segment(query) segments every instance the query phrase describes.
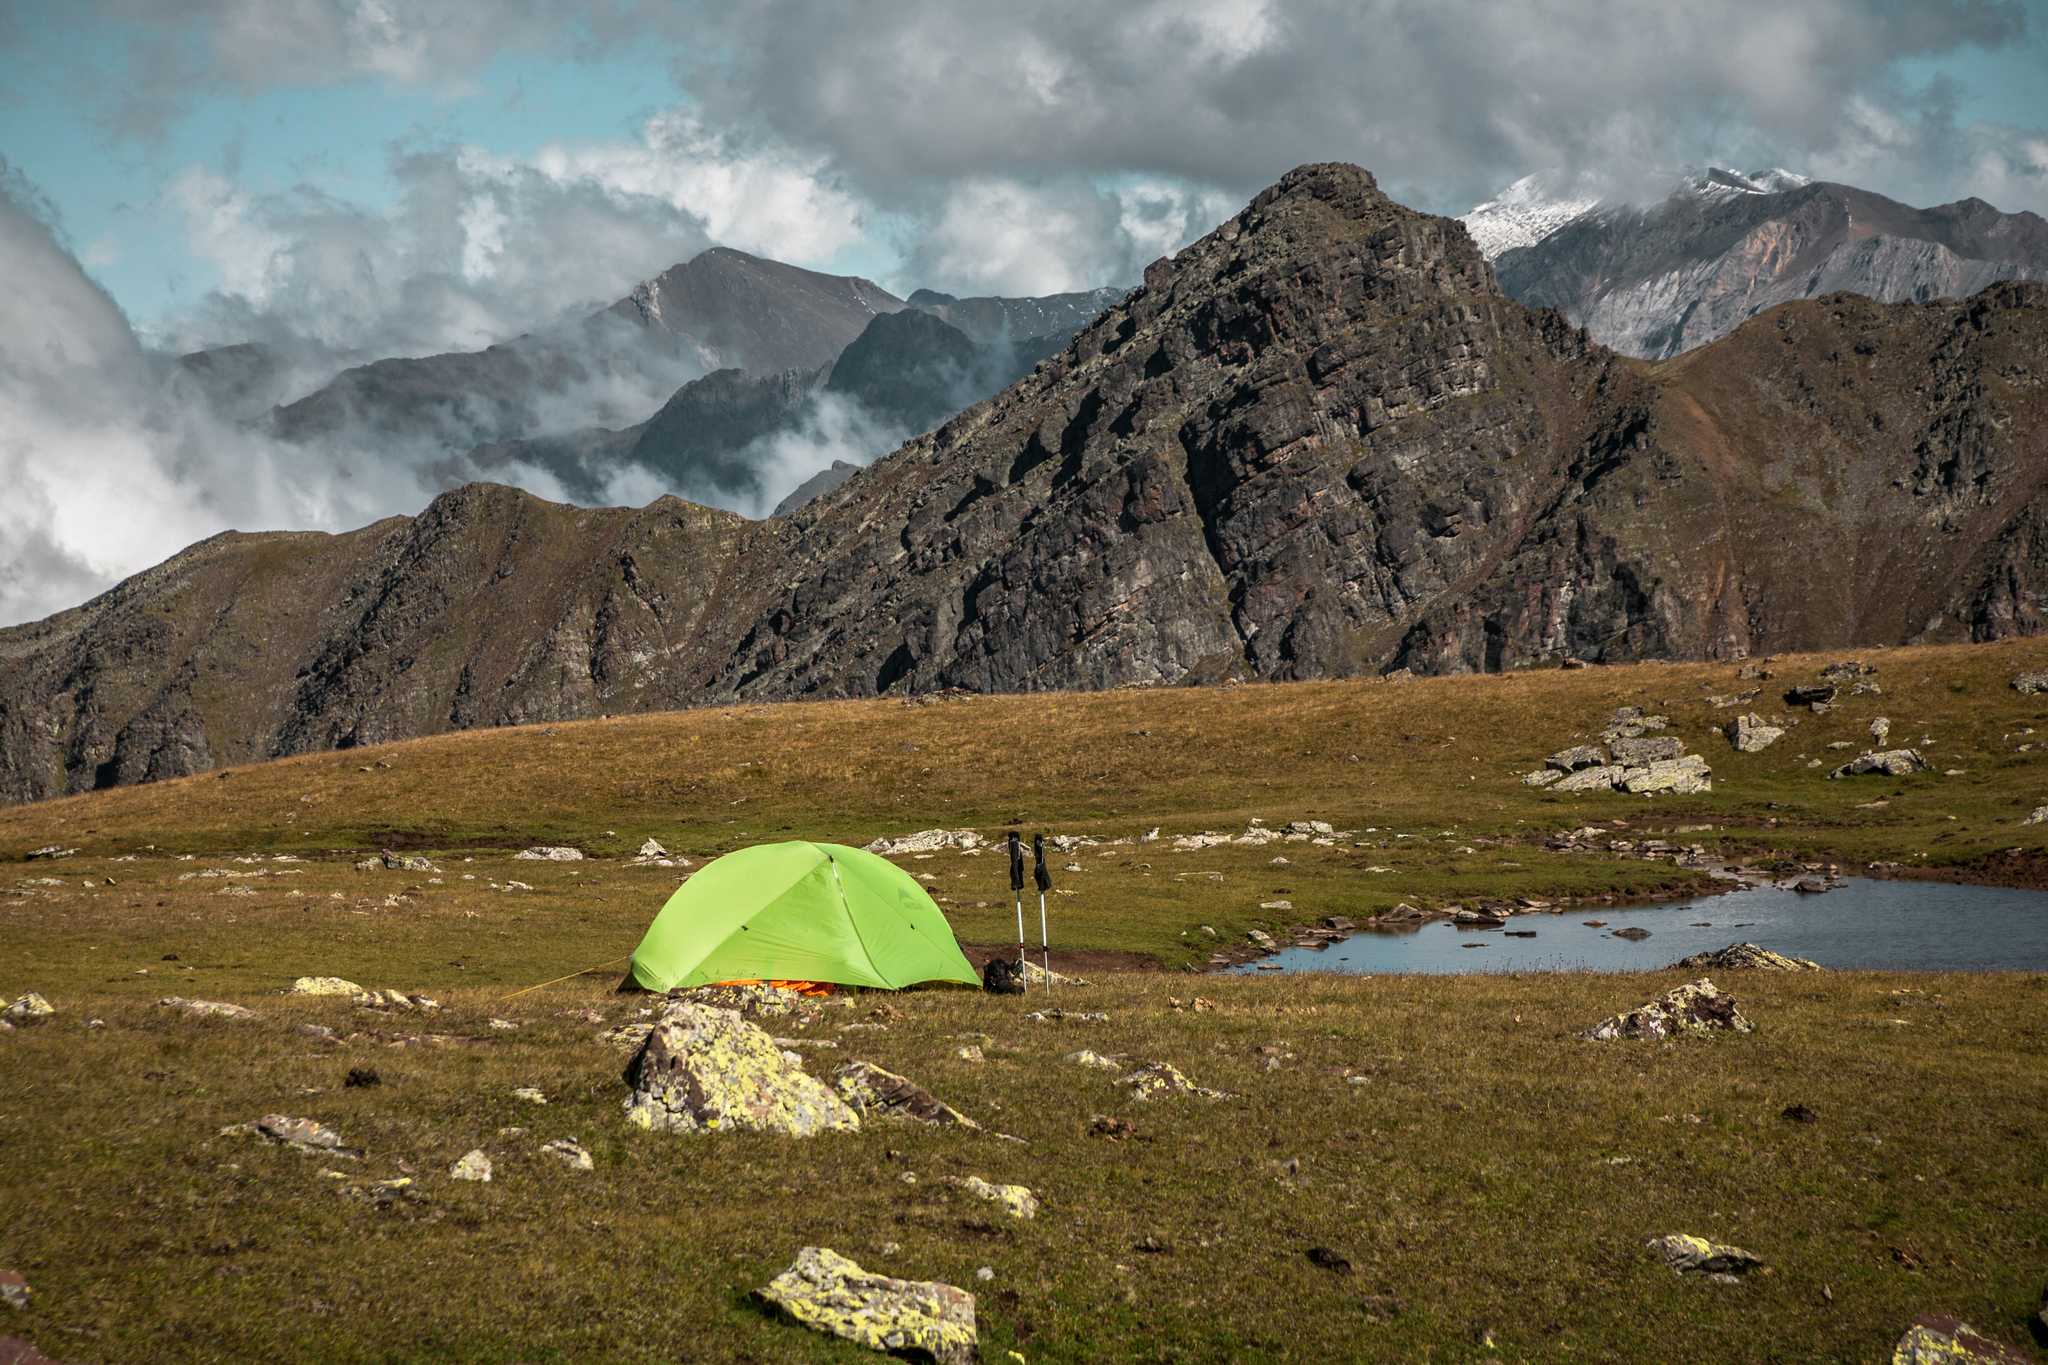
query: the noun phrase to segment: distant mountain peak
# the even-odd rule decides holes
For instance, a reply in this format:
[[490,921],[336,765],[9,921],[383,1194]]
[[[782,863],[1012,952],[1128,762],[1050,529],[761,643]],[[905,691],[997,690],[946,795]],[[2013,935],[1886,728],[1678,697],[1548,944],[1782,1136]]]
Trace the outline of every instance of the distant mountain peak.
[[[1610,178],[1597,172],[1548,169],[1521,178],[1459,219],[1489,262],[1507,251],[1534,245],[1567,224],[1595,211],[1620,211],[1634,206],[1632,197],[1619,191]],[[1711,166],[1686,169],[1671,177],[1663,197],[1713,201],[1794,190],[1814,183],[1810,178],[1780,167],[1743,173]]]

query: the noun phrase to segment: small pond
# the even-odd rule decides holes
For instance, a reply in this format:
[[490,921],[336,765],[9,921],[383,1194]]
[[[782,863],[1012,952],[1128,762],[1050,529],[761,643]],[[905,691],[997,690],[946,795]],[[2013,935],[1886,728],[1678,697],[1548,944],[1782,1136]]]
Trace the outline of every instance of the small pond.
[[[1231,971],[1276,976],[1280,972],[1441,973],[1567,970],[1637,971],[1667,968],[1680,958],[1745,941],[1830,968],[1935,971],[2048,970],[2048,891],[1852,878],[1826,894],[1802,894],[1771,884],[1752,884],[1725,894],[1644,906],[1585,906],[1514,917],[1503,929],[1480,929],[1435,920],[1411,932],[1361,931],[1324,949],[1292,948]],[[1619,938],[1615,930],[1646,929],[1646,939]]]

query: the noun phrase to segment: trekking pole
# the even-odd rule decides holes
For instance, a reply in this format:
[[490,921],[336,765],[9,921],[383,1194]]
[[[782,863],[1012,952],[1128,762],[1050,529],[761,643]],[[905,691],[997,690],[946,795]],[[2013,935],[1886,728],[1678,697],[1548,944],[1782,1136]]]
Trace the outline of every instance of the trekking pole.
[[1014,830],[1009,833],[1008,848],[1010,863],[1010,880],[1016,902],[1019,944],[1018,973],[1021,985],[1028,989],[1028,980],[1025,975],[1025,936],[1022,909],[1021,892],[1024,885],[1023,859],[1019,835]]
[[1034,843],[1035,864],[1034,879],[1039,895],[1041,916],[1042,954],[1045,976],[1045,988],[1049,992],[1053,979],[1049,964],[1049,935],[1047,931],[1046,904],[1046,892],[1052,885],[1045,859],[1044,837],[1042,833],[1035,836]]

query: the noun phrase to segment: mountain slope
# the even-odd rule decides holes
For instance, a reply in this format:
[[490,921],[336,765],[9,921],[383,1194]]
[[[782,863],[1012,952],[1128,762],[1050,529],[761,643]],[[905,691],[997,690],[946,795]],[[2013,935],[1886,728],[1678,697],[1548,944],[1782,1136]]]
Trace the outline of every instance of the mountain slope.
[[1783,305],[1718,343],[1655,365],[1597,347],[1560,314],[1507,299],[1458,223],[1402,209],[1353,166],[1304,166],[1174,259],[1028,375],[785,518],[755,524],[667,499],[643,509],[572,510],[487,484],[448,493],[422,515],[343,536],[219,537],[71,612],[0,634],[0,794],[14,800],[315,748],[471,726],[738,699],[855,696],[959,686],[985,691],[1516,668],[1563,660],[1728,659],[1756,651],[1997,637],[2041,630],[2048,571],[2048,287],[2008,282],[1960,304],[1886,306],[1844,295]]
[[1502,250],[1492,261],[1503,290],[1526,304],[1561,308],[1603,345],[1643,358],[1665,358],[1710,342],[1778,303],[1848,291],[1884,302],[1966,297],[2008,278],[2048,279],[2048,223],[2033,214],[2005,214],[1974,198],[1924,211],[1845,185],[1815,182],[1780,191],[1746,178],[1717,173],[1647,209],[1606,205],[1578,214],[1531,245]]

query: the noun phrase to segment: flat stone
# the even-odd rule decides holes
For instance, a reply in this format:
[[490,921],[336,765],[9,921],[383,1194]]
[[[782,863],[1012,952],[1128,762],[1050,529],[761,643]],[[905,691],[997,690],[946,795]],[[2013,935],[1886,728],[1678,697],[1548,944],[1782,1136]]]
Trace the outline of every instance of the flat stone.
[[196,1016],[214,1016],[238,1020],[249,1020],[257,1017],[254,1013],[244,1007],[231,1003],[182,998],[173,996],[164,998],[156,1002],[158,1007],[183,1009]]
[[835,1085],[840,1095],[864,1118],[880,1117],[915,1121],[933,1125],[952,1124],[975,1130],[981,1126],[906,1078],[864,1061],[855,1061],[839,1068],[835,1075]]
[[363,987],[338,977],[315,976],[297,978],[287,990],[285,994],[312,996],[356,995],[363,992]]
[[12,1309],[26,1309],[29,1305],[31,1290],[27,1282],[19,1273],[11,1270],[0,1270],[0,1302]]
[[669,1004],[625,1069],[625,1078],[633,1092],[625,1103],[627,1121],[652,1131],[687,1133],[731,1131],[774,1132],[792,1136],[810,1136],[824,1131],[858,1131],[860,1117],[822,1082],[790,1061],[767,1033],[732,1011],[682,1001]]
[[2013,678],[2011,684],[2012,688],[2024,694],[2030,695],[2048,690],[2048,671],[2029,671],[2020,674]]
[[1737,1275],[1762,1264],[1762,1259],[1749,1251],[1688,1234],[1678,1233],[1649,1240],[1645,1245],[1676,1272],[1712,1275]]
[[515,860],[538,860],[562,862],[583,860],[584,854],[577,848],[564,846],[536,846],[513,854]]
[[1167,1063],[1154,1061],[1141,1063],[1135,1070],[1120,1078],[1120,1083],[1130,1085],[1132,1099],[1142,1101],[1161,1096],[1189,1094],[1211,1099],[1230,1099],[1229,1094],[1195,1084],[1176,1068]]
[[802,1325],[861,1344],[876,1351],[928,1359],[939,1365],[971,1365],[979,1357],[974,1295],[942,1282],[918,1282],[871,1274],[850,1259],[824,1247],[804,1247],[789,1268],[755,1293],[780,1307]]
[[1624,1039],[1662,1039],[1686,1033],[1702,1034],[1719,1031],[1752,1032],[1755,1026],[1740,1014],[1733,996],[1719,990],[1709,978],[1702,978],[1676,988],[1634,1010],[1606,1019],[1578,1035],[1582,1040],[1609,1041]]
[[2031,1355],[2013,1347],[1989,1338],[1951,1315],[1937,1312],[1921,1315],[1895,1345],[1891,1365],[2030,1365]]
[[449,1174],[452,1178],[466,1181],[489,1182],[493,1179],[493,1166],[487,1154],[480,1149],[472,1149],[450,1167]]
[[1016,1184],[995,1184],[970,1175],[958,1182],[968,1193],[999,1204],[1020,1221],[1033,1219],[1039,1207],[1038,1197],[1028,1187]]
[[1663,792],[1673,794],[1690,794],[1711,791],[1711,769],[1700,755],[1690,755],[1667,761],[1655,761],[1640,769],[1630,769],[1625,780],[1620,785],[1630,793]]
[[1928,765],[1923,757],[1914,749],[1907,748],[1887,752],[1863,754],[1831,772],[1828,777],[1836,779],[1873,773],[1896,777],[1901,777],[1927,770]]
[[1755,713],[1736,717],[1730,733],[1731,742],[1738,751],[1748,753],[1761,752],[1785,734],[1784,728],[1768,724],[1763,717]]
[[1720,950],[1688,956],[1673,964],[1671,970],[1747,969],[1794,972],[1821,971],[1826,970],[1810,960],[1788,957],[1747,942],[1741,942]]
[[572,1139],[557,1139],[543,1145],[540,1149],[541,1154],[560,1160],[576,1171],[591,1171],[594,1165],[590,1152]]

